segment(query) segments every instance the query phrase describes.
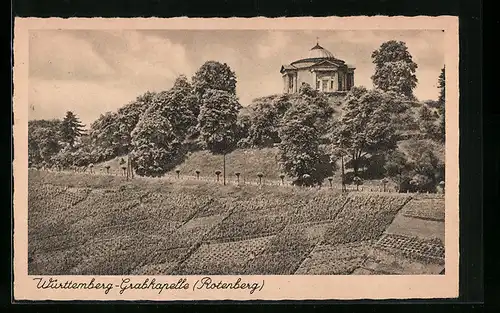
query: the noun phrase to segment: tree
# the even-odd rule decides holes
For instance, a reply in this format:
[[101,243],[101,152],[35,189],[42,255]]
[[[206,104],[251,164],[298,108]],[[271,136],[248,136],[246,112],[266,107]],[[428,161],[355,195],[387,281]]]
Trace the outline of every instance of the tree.
[[236,134],[237,146],[241,148],[246,148],[250,146],[251,146],[249,138],[250,131],[252,123],[251,118],[249,115],[242,115],[240,110],[240,113],[237,120],[236,127]]
[[212,89],[205,92],[202,99],[202,104],[198,120],[199,137],[204,147],[217,154],[223,154],[223,179],[225,185],[225,170],[226,154],[236,146],[237,140],[237,123],[238,113],[241,107],[235,95],[225,91]]
[[61,138],[64,142],[69,144],[71,146],[75,145],[74,144],[84,132],[84,126],[73,112],[68,111],[65,116],[61,124],[60,128]]
[[430,140],[411,140],[389,154],[385,166],[388,176],[392,178],[398,185],[400,191],[408,190],[415,191],[426,191],[435,192],[440,181],[444,179],[444,149],[434,142]]
[[318,112],[316,106],[304,100],[300,101],[296,101],[286,113],[279,131],[279,135],[281,139],[279,146],[279,157],[285,172],[290,176],[295,178],[292,184],[299,185],[305,185],[320,184],[328,173],[319,169],[323,158],[322,152],[320,148],[320,132],[316,126]]
[[90,144],[92,147],[92,154],[94,158],[94,162],[99,162],[108,160],[120,155],[126,154],[128,151],[128,138],[123,138],[128,131],[123,129],[123,126],[120,122],[120,116],[116,113],[108,112],[104,114],[101,114],[97,120],[92,123],[89,132]]
[[410,141],[406,148],[409,161],[410,160],[412,167],[411,178],[410,183],[413,190],[435,192],[439,181],[444,180],[444,147],[430,140],[422,140],[418,141]]
[[76,166],[75,162],[75,158],[74,149],[68,144],[60,150],[59,149],[58,153],[51,158],[53,164],[62,168],[68,168],[74,166]]
[[351,158],[351,163],[354,170],[354,175],[358,177],[358,172],[362,158],[369,154],[377,154],[395,147],[397,137],[396,134],[392,116],[393,110],[391,98],[384,93],[378,90],[368,90],[363,87],[354,87],[350,92],[346,99],[344,113],[334,129],[332,136],[332,142],[334,147],[343,151]]
[[158,94],[155,92],[148,91],[143,94],[139,96],[133,101],[127,104],[121,108],[117,110],[118,115],[117,115],[119,127],[117,128],[119,129],[120,151],[118,155],[127,154],[131,149],[131,134],[134,129],[142,116],[153,104],[154,101]]
[[28,162],[30,166],[36,166],[41,165],[43,161],[48,165],[53,164],[52,157],[56,155],[63,147],[60,142],[59,132],[61,121],[59,120],[33,120],[28,122]]
[[282,95],[280,96],[275,96],[256,99],[252,105],[251,124],[248,137],[251,145],[259,147],[271,147],[276,143],[280,142],[278,131],[279,125],[282,120],[284,115],[291,105],[288,95]]
[[299,93],[291,98],[292,103],[295,101],[306,101],[313,110],[315,122],[314,121],[314,125],[321,135],[324,135],[327,131],[331,127],[332,115],[335,111],[330,105],[328,99],[325,94],[318,91],[314,89],[308,84],[304,82],[299,89]]
[[226,63],[222,63],[215,61],[208,61],[203,64],[193,76],[192,81],[194,92],[200,101],[208,90],[218,90],[227,92],[232,95],[236,95],[236,84],[237,82],[236,75]]
[[402,152],[398,150],[395,150],[388,154],[387,161],[384,166],[385,169],[389,177],[390,177],[395,181],[398,186],[398,191],[403,191],[405,182],[406,184],[409,180],[410,174],[412,167],[408,160],[407,156]]
[[235,96],[228,92],[220,90],[211,89],[204,94],[201,107],[200,114],[198,118],[198,126],[201,141],[205,147],[215,153],[226,153],[236,145],[236,129],[238,113],[241,106]]
[[445,67],[443,67],[440,74],[438,81],[438,87],[440,91],[438,101],[438,109],[440,117],[439,129],[440,131],[440,138],[443,142],[445,139]]
[[156,110],[150,109],[141,119],[132,133],[132,145],[133,149],[131,155],[133,162],[133,166],[136,173],[141,176],[160,176],[170,170],[177,165],[182,154],[182,144],[178,137],[175,135],[173,127],[168,120]]
[[385,42],[376,50],[372,54],[372,61],[375,65],[375,74],[371,77],[375,87],[385,91],[393,91],[410,99],[414,99],[413,90],[416,86],[418,81],[415,73],[418,66],[412,59],[412,57],[405,43],[401,41],[390,40],[390,41]]
[[109,112],[100,115],[98,119],[92,123],[89,132],[92,157],[95,162],[99,162],[109,160],[115,157],[127,154],[131,151],[131,132],[133,131],[142,115],[153,105],[153,101],[157,95],[155,92],[147,92],[137,97],[134,101],[127,104],[115,112]]
[[433,115],[431,110],[426,106],[422,106],[419,111],[419,125],[420,131],[425,137],[426,138],[431,138],[431,139],[435,138],[439,136],[439,126],[435,124],[435,119]]
[[168,119],[173,128],[175,135],[182,141],[189,135],[194,133],[200,108],[197,99],[193,93],[192,87],[185,76],[181,74],[175,81],[173,87],[169,90],[161,93],[156,96],[153,102],[154,109],[159,111],[161,115]]

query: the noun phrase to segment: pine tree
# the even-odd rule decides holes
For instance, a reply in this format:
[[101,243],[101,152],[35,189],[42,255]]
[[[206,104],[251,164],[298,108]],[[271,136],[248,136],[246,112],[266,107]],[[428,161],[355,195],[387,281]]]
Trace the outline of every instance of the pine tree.
[[73,112],[68,111],[65,116],[61,124],[60,129],[61,137],[62,141],[70,145],[70,147],[73,147],[76,141],[81,137],[84,132],[84,126]]

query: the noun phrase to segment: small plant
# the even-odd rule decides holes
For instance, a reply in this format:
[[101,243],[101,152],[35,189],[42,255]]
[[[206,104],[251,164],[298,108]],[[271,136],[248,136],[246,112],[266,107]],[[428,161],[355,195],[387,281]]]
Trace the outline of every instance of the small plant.
[[281,175],[279,176],[281,180],[282,185],[284,185],[284,182],[285,174],[281,173],[283,174],[279,174]]
[[177,169],[175,171],[177,175],[177,179],[181,178],[180,177],[180,171],[181,170]]
[[329,182],[331,189],[333,186],[333,176],[332,178],[331,176],[327,178]]
[[387,178],[385,178],[382,180],[383,186],[383,191],[386,192],[386,187],[389,181]]
[[199,178],[199,176],[201,172],[199,171],[201,170],[197,170],[195,171],[197,178],[198,180]]
[[125,158],[121,158],[119,164],[122,165],[126,163],[127,162],[123,159]]
[[444,181],[440,181],[439,183],[440,189],[441,187],[443,194],[445,191],[445,182]]
[[219,177],[221,173],[220,169],[219,171],[218,169],[216,172],[215,170],[215,174],[217,177],[217,182],[219,182]]
[[258,172],[260,173],[257,173],[257,175],[259,179],[259,186],[262,182],[262,177],[265,175],[261,172]]
[[357,176],[354,176],[353,181],[356,186],[356,190],[359,191],[359,184],[360,186],[363,182],[361,178]]
[[240,177],[241,173],[240,172],[236,172],[235,175],[237,178],[237,182],[239,185]]

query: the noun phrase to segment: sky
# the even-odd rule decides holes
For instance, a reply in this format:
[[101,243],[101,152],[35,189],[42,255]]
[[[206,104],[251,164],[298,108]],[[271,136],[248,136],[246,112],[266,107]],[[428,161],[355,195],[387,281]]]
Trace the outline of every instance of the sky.
[[419,82],[414,92],[419,100],[437,99],[438,93],[437,82],[440,71],[444,64],[444,33],[438,30],[374,31],[359,30],[354,31],[306,30],[292,31],[250,30],[44,30],[31,30],[29,45],[29,119],[62,118],[67,110],[73,111],[88,126],[103,113],[116,110],[147,91],[161,91],[169,89],[178,75],[183,74],[190,78],[205,61],[213,60],[228,64],[237,75],[237,94],[242,105],[249,105],[254,98],[282,92],[282,79],[279,71],[281,66],[306,57],[316,41],[336,57],[355,67],[355,85],[372,88],[371,76],[375,73],[370,54],[388,40],[400,40],[405,42],[418,67],[416,75]]

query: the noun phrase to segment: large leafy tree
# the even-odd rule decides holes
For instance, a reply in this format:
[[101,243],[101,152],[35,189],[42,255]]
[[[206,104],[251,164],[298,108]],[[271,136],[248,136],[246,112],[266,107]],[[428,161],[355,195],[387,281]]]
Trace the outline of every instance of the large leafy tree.
[[198,125],[200,140],[204,147],[215,153],[226,153],[236,145],[237,141],[237,125],[238,113],[241,107],[235,95],[229,92],[222,90],[209,89],[204,94],[202,98],[202,104],[198,120]]
[[124,130],[122,125],[119,120],[119,114],[108,112],[106,114],[101,114],[99,118],[91,124],[91,127],[89,133],[90,143],[92,147],[92,154],[95,162],[104,161],[123,154],[127,152],[128,144],[128,138],[124,138],[126,135],[126,130]]
[[173,168],[178,162],[181,155],[182,143],[175,134],[173,128],[168,119],[157,110],[150,109],[144,115],[138,123],[131,135],[132,139],[132,156],[134,169],[137,174],[143,176],[160,176]]
[[61,120],[34,120],[28,122],[28,161],[30,166],[49,165],[53,163],[52,159],[59,151],[62,148],[59,135],[60,135],[59,128],[60,130]]
[[395,131],[395,125],[393,121],[394,110],[393,105],[394,99],[389,95],[379,90],[368,90],[363,87],[354,87],[346,98],[344,113],[336,125],[332,134],[332,142],[335,149],[345,152],[346,156],[350,157],[354,173],[357,177],[360,166],[360,162],[365,156],[377,154],[394,148],[397,140],[397,135]]
[[322,137],[331,126],[332,119],[332,115],[335,111],[329,103],[328,99],[325,94],[313,89],[309,84],[305,83],[299,88],[299,94],[292,96],[291,101],[304,101],[310,105],[314,112],[315,120],[316,118],[315,125]]
[[270,147],[280,142],[279,134],[278,133],[280,124],[284,115],[291,105],[288,95],[282,95],[280,96],[276,96],[260,98],[256,99],[252,105],[251,124],[248,138],[251,145],[258,147]]
[[123,154],[124,153],[130,152],[131,133],[134,129],[142,115],[152,106],[154,100],[157,96],[156,92],[147,91],[143,94],[139,96],[133,101],[124,106],[118,110],[118,120],[122,145]]
[[84,125],[80,121],[78,117],[72,112],[68,111],[65,116],[60,126],[60,133],[61,139],[72,147],[75,143],[82,135],[84,132]]
[[311,185],[321,183],[324,178],[324,172],[320,170],[320,166],[322,159],[322,154],[320,148],[320,133],[316,126],[316,113],[313,107],[311,107],[307,101],[302,100],[295,102],[291,108],[286,113],[282,124],[279,133],[281,140],[279,147],[279,155],[280,161],[285,172],[290,176],[295,178],[294,184],[299,185]]
[[406,183],[407,185],[411,177],[410,173],[413,167],[410,163],[406,154],[398,150],[394,150],[387,155],[387,159],[384,165],[387,175],[393,179],[397,183],[399,191],[404,191]]
[[192,87],[185,76],[181,75],[176,80],[173,86],[170,90],[160,93],[155,99],[153,103],[154,109],[159,111],[161,115],[167,118],[175,134],[180,140],[184,140],[189,135],[194,133],[200,108],[197,99],[193,93]]
[[221,63],[216,61],[208,61],[203,64],[193,76],[192,81],[193,89],[199,100],[201,100],[207,91],[212,89],[224,91],[234,95],[236,94],[236,85],[237,81],[235,72],[225,63]]
[[390,154],[385,165],[388,175],[394,179],[400,186],[401,191],[409,190],[414,191],[426,191],[435,192],[436,187],[441,180],[444,180],[444,148],[439,144],[431,140],[410,140],[400,145],[402,146]]
[[436,123],[436,119],[431,110],[425,105],[424,105],[420,108],[419,113],[419,123],[420,131],[424,136],[426,138],[434,139],[439,136],[439,127]]
[[91,125],[89,133],[89,140],[91,148],[91,153],[93,162],[98,162],[108,160],[121,155],[127,154],[131,149],[131,133],[137,124],[140,118],[152,105],[153,101],[156,97],[156,93],[151,92],[147,92],[137,97],[134,101],[125,105],[116,112],[110,112],[103,114],[95,121]]
[[445,90],[446,86],[445,81],[445,67],[443,67],[439,76],[438,81],[439,94],[438,103],[438,108],[440,116],[439,131],[440,129],[440,138],[443,142],[445,139]]
[[331,168],[325,168],[324,163],[329,164],[326,160],[327,156],[321,144],[321,138],[325,130],[325,121],[331,118],[332,111],[329,108],[326,100],[320,95],[314,92],[309,86],[305,85],[300,91],[298,96],[293,100],[290,108],[286,111],[279,129],[279,134],[281,141],[279,148],[279,158],[285,172],[290,176],[295,178],[294,184],[299,185],[308,185],[321,184],[325,177],[331,173]]
[[385,91],[392,91],[411,99],[414,99],[413,90],[418,82],[417,78],[415,74],[418,65],[413,61],[411,56],[405,43],[401,41],[390,40],[390,41],[385,42],[376,50],[372,54],[372,60],[375,65],[375,74],[371,77],[375,87]]

